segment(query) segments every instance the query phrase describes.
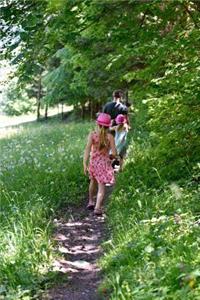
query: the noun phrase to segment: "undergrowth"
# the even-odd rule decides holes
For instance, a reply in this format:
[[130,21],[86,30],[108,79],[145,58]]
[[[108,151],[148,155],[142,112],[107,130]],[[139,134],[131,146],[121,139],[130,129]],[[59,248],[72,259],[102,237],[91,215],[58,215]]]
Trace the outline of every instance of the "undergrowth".
[[[132,120],[134,130],[128,134],[130,138],[128,156],[126,160],[124,171],[118,176],[116,187],[108,206],[108,224],[111,234],[110,239],[104,243],[105,254],[101,261],[101,265],[104,271],[105,279],[100,288],[101,293],[108,294],[110,300],[167,300],[200,299],[200,255],[199,251],[200,241],[200,208],[199,195],[200,189],[198,184],[200,164],[194,164],[186,174],[181,173],[179,168],[175,168],[173,163],[166,166],[159,156],[159,152],[151,141],[151,136],[147,131],[143,119],[138,122],[137,117]],[[166,169],[170,170],[166,177]]]
[[51,122],[20,126],[7,130],[9,134],[4,136],[0,141],[1,156],[0,159],[0,196],[1,200],[0,213],[0,299],[31,299],[42,289],[55,279],[57,275],[50,267],[55,255],[51,238],[52,228],[52,219],[56,210],[61,207],[79,203],[85,193],[87,180],[83,175],[82,166],[82,158],[85,139],[89,129],[89,124],[86,122],[81,124],[78,122],[65,124],[53,121]]

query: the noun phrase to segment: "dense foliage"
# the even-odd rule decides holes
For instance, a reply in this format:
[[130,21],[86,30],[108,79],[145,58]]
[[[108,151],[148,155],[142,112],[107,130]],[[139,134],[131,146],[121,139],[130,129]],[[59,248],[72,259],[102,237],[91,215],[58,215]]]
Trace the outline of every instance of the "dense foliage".
[[[42,100],[53,104],[62,101],[84,107],[88,103],[96,109],[100,102],[104,101],[111,95],[111,91],[116,88],[121,88],[136,92],[142,88],[148,93],[150,87],[158,91],[158,84],[162,82],[163,92],[173,96],[173,91],[181,90],[189,79],[194,77],[193,86],[198,82],[197,74],[198,56],[198,25],[199,1],[187,1],[181,0],[161,2],[156,0],[148,1],[122,1],[118,0],[102,1],[62,1],[42,0],[32,1],[22,0],[18,1],[8,0],[1,3],[3,54],[5,58],[12,59],[12,63],[17,64],[17,74],[21,87],[34,80],[40,82],[41,76],[46,78],[42,83],[47,95]],[[189,70],[188,79],[186,75],[178,82],[173,78],[187,72]],[[195,90],[189,85],[188,91]],[[165,83],[161,79],[165,79]]]
[[83,115],[86,108],[90,111],[91,117],[111,95],[112,90],[119,88],[128,91],[134,113],[129,153],[125,171],[119,178],[118,186],[110,206],[110,224],[113,234],[107,257],[103,264],[108,276],[106,285],[111,293],[111,299],[199,299],[199,273],[198,269],[199,259],[198,221],[199,216],[198,197],[198,185],[200,178],[199,158],[200,146],[200,107],[199,103],[200,93],[199,83],[200,79],[199,47],[200,43],[199,29],[200,25],[199,18],[200,2],[196,0],[177,0],[173,1],[147,0],[105,0],[101,1],[59,0],[1,0],[2,58],[11,60],[16,66],[18,81],[18,88],[22,90],[21,95],[28,89],[31,96],[37,100],[38,114],[41,103],[53,106],[58,103],[73,104],[76,110],[81,109]]
[[176,161],[166,166],[166,159],[156,147],[154,138],[145,131],[144,119],[138,114],[132,121],[135,125],[134,132],[129,134],[130,140],[129,151],[124,170],[117,178],[117,184],[108,207],[108,223],[111,234],[110,239],[104,243],[105,254],[101,262],[105,274],[104,281],[100,288],[101,293],[109,295],[109,299],[116,300],[149,299],[162,300],[200,299],[200,273],[199,266],[200,260],[199,249],[200,243],[199,236],[200,232],[199,197],[200,191],[199,186],[200,164],[196,164],[195,169],[191,173],[190,164],[186,174],[181,172],[183,164],[177,167]]
[[175,167],[182,167],[181,172],[187,173],[189,163],[198,159],[199,141],[198,137],[200,125],[199,120],[199,49],[199,1],[180,0],[172,1],[121,1],[117,0],[109,1],[61,1],[39,0],[35,1],[19,0],[8,0],[1,3],[3,57],[11,59],[17,66],[16,74],[19,79],[19,87],[24,88],[32,83],[34,92],[31,96],[35,96],[38,104],[38,118],[41,101],[51,105],[62,103],[74,104],[76,109],[80,106],[84,115],[85,106],[89,106],[92,116],[111,95],[112,89],[119,88],[128,90],[131,98],[148,102],[151,132],[160,152],[165,159],[165,163],[173,163]]
[[7,115],[12,116],[17,116],[22,114],[26,114],[30,112],[34,112],[35,108],[35,102],[33,98],[30,98],[26,92],[21,90],[17,87],[15,82],[11,82],[2,98],[3,98],[2,101],[1,105],[2,109]]

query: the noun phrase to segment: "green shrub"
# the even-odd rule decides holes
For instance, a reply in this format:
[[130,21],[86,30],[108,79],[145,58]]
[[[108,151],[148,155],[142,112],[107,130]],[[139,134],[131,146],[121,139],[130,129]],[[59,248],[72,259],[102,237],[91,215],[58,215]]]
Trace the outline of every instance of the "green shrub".
[[[180,173],[185,166],[182,162],[167,165],[162,153],[164,142],[156,144],[149,134],[143,130],[147,127],[139,122],[136,115],[133,120],[134,132],[130,133],[130,144],[124,172],[118,175],[116,187],[108,207],[108,225],[111,231],[111,239],[103,244],[106,252],[101,262],[106,278],[100,288],[101,292],[110,294],[109,299],[115,300],[150,299],[167,299],[200,299],[200,272],[199,268],[200,256],[199,251],[200,239],[199,214],[200,210],[198,181],[200,168],[198,162],[192,169],[193,161],[189,173]],[[136,113],[143,114],[146,108],[140,103],[140,110]]]
[[36,109],[36,100],[33,98],[28,97],[27,93],[24,91],[20,91],[15,82],[13,81],[8,88],[3,98],[1,105],[3,112],[10,116],[17,116],[31,112],[34,112]]

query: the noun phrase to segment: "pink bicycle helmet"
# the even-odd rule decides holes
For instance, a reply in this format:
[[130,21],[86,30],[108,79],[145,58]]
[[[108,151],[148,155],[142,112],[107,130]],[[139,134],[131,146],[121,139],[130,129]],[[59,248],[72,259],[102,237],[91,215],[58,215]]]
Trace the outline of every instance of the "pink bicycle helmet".
[[110,115],[109,115],[105,113],[100,113],[98,116],[96,123],[99,125],[106,126],[104,127],[109,127],[111,124],[111,119]]
[[120,114],[115,118],[116,124],[124,124],[126,121],[126,119],[124,115]]

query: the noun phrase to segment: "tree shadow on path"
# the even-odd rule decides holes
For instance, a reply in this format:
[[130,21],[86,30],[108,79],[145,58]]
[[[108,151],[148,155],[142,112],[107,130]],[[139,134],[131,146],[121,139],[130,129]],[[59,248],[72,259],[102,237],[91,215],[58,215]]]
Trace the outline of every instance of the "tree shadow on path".
[[[57,246],[57,250],[61,253],[63,258],[54,261],[53,267],[53,271],[63,273],[62,277],[66,276],[67,280],[65,283],[58,284],[44,295],[42,299],[47,300],[92,300],[109,299],[105,296],[100,296],[97,291],[99,285],[101,281],[102,277],[101,271],[97,264],[97,261],[103,253],[101,246],[101,242],[105,239],[107,234],[105,228],[105,215],[96,217],[93,212],[87,211],[85,207],[87,203],[84,203],[84,206],[71,208],[62,213],[68,215],[68,219],[62,216],[54,220],[56,229],[54,236]],[[106,199],[113,190],[110,186],[107,190]]]

